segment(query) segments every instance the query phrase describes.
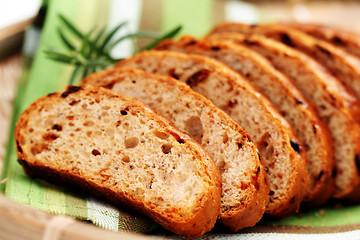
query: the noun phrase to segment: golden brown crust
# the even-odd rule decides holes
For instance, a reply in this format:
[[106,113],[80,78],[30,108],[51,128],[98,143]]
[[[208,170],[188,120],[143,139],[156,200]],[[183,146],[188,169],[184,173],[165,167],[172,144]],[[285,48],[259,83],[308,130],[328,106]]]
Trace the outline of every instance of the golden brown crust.
[[[215,60],[197,55],[186,54],[164,51],[145,51],[117,63],[115,67],[130,68],[138,68],[152,73],[168,75],[178,74],[177,78],[183,82],[188,82],[194,90],[204,95],[212,101],[215,105],[220,106],[222,103],[216,101],[228,101],[228,106],[223,106],[223,110],[229,114],[236,121],[231,113],[235,106],[240,106],[238,103],[252,100],[258,103],[252,106],[259,108],[262,117],[272,119],[268,121],[276,130],[278,135],[283,137],[277,139],[280,141],[284,140],[282,147],[275,146],[279,152],[284,151],[287,157],[282,158],[292,176],[287,179],[285,194],[281,194],[281,201],[275,202],[271,199],[268,206],[267,213],[278,217],[285,216],[297,211],[302,200],[305,194],[308,182],[307,165],[306,157],[303,158],[303,151],[301,151],[299,142],[292,128],[276,109],[270,101],[256,90],[253,85],[244,79],[225,65]],[[240,123],[241,126],[248,132],[255,142],[262,144],[263,138],[273,141],[266,133],[264,136],[257,136],[257,141],[247,128]],[[241,92],[252,97],[248,99],[228,99],[237,91]],[[221,98],[215,97],[218,92],[225,88],[225,86],[229,87],[226,93],[220,92]],[[292,141],[294,146],[299,147],[297,152],[290,144]],[[265,164],[269,164],[269,160],[264,157]],[[203,91],[205,88],[209,90],[207,95]],[[215,87],[216,91],[210,90],[211,86]],[[235,97],[240,98],[239,92]],[[239,116],[237,111],[233,113]],[[198,77],[196,80],[194,74]],[[293,162],[290,165],[288,161]],[[270,189],[271,187],[271,178],[270,180]],[[181,66],[181,70],[177,69]]]
[[[220,208],[221,178],[219,171],[212,160],[204,150],[194,141],[190,137],[169,125],[169,121],[155,114],[148,107],[137,101],[115,94],[108,90],[102,88],[84,87],[72,87],[67,88],[65,92],[45,96],[32,103],[21,115],[15,127],[15,137],[19,161],[29,175],[42,177],[51,181],[61,181],[68,184],[78,185],[98,197],[106,199],[116,205],[125,205],[145,214],[157,221],[167,229],[187,238],[194,238],[199,237],[213,227],[217,219]],[[210,188],[201,198],[194,215],[188,219],[184,219],[180,216],[177,216],[177,212],[170,213],[154,210],[153,203],[139,201],[130,194],[120,189],[113,188],[109,188],[100,183],[90,179],[86,179],[77,173],[73,171],[58,169],[43,163],[31,155],[29,148],[23,146],[26,136],[24,132],[28,124],[29,118],[33,114],[49,104],[56,105],[56,102],[63,101],[70,94],[74,97],[80,98],[86,94],[93,95],[94,99],[101,94],[101,96],[121,102],[125,101],[128,106],[135,111],[138,111],[147,116],[149,121],[155,122],[161,127],[163,131],[178,137],[183,141],[184,147],[191,150],[198,161],[199,171],[204,173],[204,180],[209,184]]]
[[[299,59],[302,65],[303,71],[308,71],[312,73],[314,78],[314,83],[318,84],[320,88],[324,89],[323,93],[327,99],[334,99],[328,102],[336,108],[343,117],[345,126],[341,126],[341,128],[346,128],[343,138],[347,138],[348,142],[351,146],[351,152],[348,157],[349,161],[346,174],[337,167],[336,175],[336,179],[340,179],[340,175],[348,177],[347,184],[342,184],[340,180],[336,180],[336,188],[334,197],[341,198],[349,194],[359,182],[358,165],[357,161],[359,154],[359,148],[360,144],[358,131],[359,127],[358,121],[360,114],[359,109],[359,102],[353,93],[344,87],[339,80],[327,72],[324,67],[306,55],[276,41],[272,46],[268,45],[265,48],[273,47],[272,51],[285,53],[291,59]],[[287,30],[280,26],[266,25],[250,26],[245,24],[225,23],[215,28],[213,33],[230,32],[236,32],[248,35],[259,34],[273,37],[278,40],[280,38],[271,32],[282,34],[281,40],[289,45],[294,45],[297,40],[295,36],[303,41],[302,44],[307,45],[317,41],[308,36],[302,37],[304,34],[295,31],[296,34],[292,35],[293,31]],[[335,140],[340,137],[333,134],[334,144],[336,144],[335,149],[336,165],[338,166],[342,160],[341,153],[336,149],[343,146],[343,142]],[[315,103],[321,108],[321,106],[316,102]],[[340,128],[337,125],[336,129]],[[326,121],[330,120],[325,118]],[[311,98],[313,96],[307,96]]]
[[[229,35],[219,34],[210,35],[202,41],[186,35],[179,40],[165,40],[158,45],[155,49],[165,50],[180,51],[208,56],[214,58],[223,62],[241,74],[246,76],[250,81],[257,85],[264,94],[269,97],[274,104],[292,125],[303,144],[316,153],[313,155],[307,149],[309,163],[309,173],[311,176],[311,181],[305,201],[309,202],[313,200],[319,204],[319,199],[314,199],[321,196],[323,203],[332,195],[332,186],[323,187],[324,183],[329,184],[329,179],[334,165],[332,156],[330,135],[326,126],[318,117],[312,105],[286,76],[274,69],[269,61],[255,51],[251,50],[243,45],[244,42],[249,43],[254,40],[231,33],[226,33]],[[261,76],[246,65],[252,65],[256,66],[256,71],[260,72],[265,81],[261,81]],[[319,165],[319,161],[322,166],[314,171],[314,165]],[[305,131],[304,124],[310,125],[309,130]],[[314,150],[313,139],[316,139],[317,145]],[[321,172],[325,173],[319,180],[318,176]],[[320,189],[326,189],[325,195]],[[224,40],[231,39],[233,43]],[[316,126],[316,133],[312,130]]]
[[[253,226],[261,219],[269,200],[269,186],[265,169],[257,149],[247,133],[227,115],[222,111],[216,107],[207,99],[201,95],[195,92],[188,86],[170,77],[151,74],[137,69],[123,69],[115,68],[92,74],[81,81],[81,85],[91,85],[109,88],[117,93],[134,97],[148,104],[156,111],[173,121],[176,127],[181,128],[182,124],[180,123],[183,115],[193,115],[196,113],[184,112],[180,109],[186,109],[186,104],[191,100],[197,108],[201,108],[199,117],[205,129],[202,139],[210,137],[215,138],[222,137],[223,129],[227,129],[227,136],[231,136],[240,137],[244,140],[238,144],[251,147],[246,151],[246,155],[237,148],[233,148],[227,152],[220,154],[227,159],[216,159],[217,155],[215,147],[221,145],[221,143],[211,143],[213,144],[202,143],[202,145],[219,165],[235,163],[239,158],[232,155],[244,155],[242,162],[247,164],[246,171],[246,177],[240,179],[240,166],[236,166],[234,170],[239,172],[238,183],[234,186],[226,186],[226,189],[230,187],[246,201],[240,203],[240,199],[235,195],[229,197],[233,199],[239,199],[239,202],[232,204],[234,200],[226,199],[221,201],[225,201],[221,208],[220,217],[219,221],[230,227],[234,231],[247,227]],[[163,108],[164,101],[153,103],[153,99],[166,98],[166,104],[170,103],[176,105],[181,113],[177,114],[168,108]],[[232,179],[225,179],[230,183],[235,183],[236,177],[232,175]],[[253,183],[243,190],[242,185],[247,185],[247,181]],[[228,143],[224,143],[220,148],[225,149]],[[201,116],[206,112],[209,118]],[[157,86],[155,93],[152,91],[154,86]],[[209,134],[215,127],[216,129],[214,133]],[[183,96],[183,100],[179,99],[178,96]],[[133,81],[129,87],[130,79]],[[150,100],[147,98],[152,95]]]

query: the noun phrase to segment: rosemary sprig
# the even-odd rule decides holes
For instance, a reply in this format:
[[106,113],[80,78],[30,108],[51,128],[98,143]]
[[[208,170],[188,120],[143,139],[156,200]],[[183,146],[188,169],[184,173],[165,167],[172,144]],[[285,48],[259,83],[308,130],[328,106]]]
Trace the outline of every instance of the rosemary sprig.
[[[93,29],[86,33],[84,33],[63,15],[59,15],[60,22],[66,28],[58,28],[57,32],[66,50],[53,48],[49,48],[44,51],[47,57],[55,61],[71,65],[75,67],[72,73],[68,84],[72,86],[80,73],[84,77],[91,73],[104,69],[109,66],[120,60],[111,56],[111,50],[118,44],[126,39],[147,38],[154,39],[151,43],[142,48],[135,50],[134,53],[147,49],[151,49],[161,41],[165,39],[174,37],[181,31],[182,27],[180,25],[162,36],[152,32],[143,32],[129,33],[122,36],[117,39],[113,39],[117,32],[125,26],[128,22],[121,22],[107,33],[106,32],[106,27],[102,28],[96,34],[94,29]],[[67,34],[71,34],[71,41]],[[62,29],[67,30],[65,33]]]

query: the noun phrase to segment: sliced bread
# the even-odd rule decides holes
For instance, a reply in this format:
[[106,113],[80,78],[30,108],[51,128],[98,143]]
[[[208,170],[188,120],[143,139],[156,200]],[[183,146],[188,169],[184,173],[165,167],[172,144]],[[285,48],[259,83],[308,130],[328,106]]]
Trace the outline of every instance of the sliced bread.
[[270,199],[265,212],[278,217],[285,216],[297,211],[306,191],[308,182],[307,163],[303,149],[292,128],[267,98],[257,91],[253,85],[228,67],[220,62],[203,56],[178,53],[167,51],[145,51],[117,63],[115,67],[126,68],[137,68],[152,73],[172,76],[182,82],[186,83],[194,90],[211,100],[214,104],[222,109],[246,131],[257,145],[264,159],[270,183]]
[[245,227],[253,226],[261,219],[269,200],[269,187],[266,173],[257,149],[246,132],[226,114],[203,96],[193,91],[187,85],[169,77],[150,74],[140,70],[117,68],[99,72],[86,77],[81,84],[108,88],[119,94],[135,98],[147,104],[153,109],[173,122],[175,127],[189,134],[193,139],[197,140],[213,159],[220,170],[222,178],[222,187],[220,221],[224,225],[235,231]]
[[254,50],[271,60],[274,66],[290,77],[303,93],[316,107],[320,117],[328,126],[332,137],[335,163],[336,168],[332,175],[335,179],[335,190],[333,196],[337,198],[342,198],[355,190],[354,188],[359,181],[360,161],[359,163],[360,145],[359,126],[354,117],[359,114],[359,103],[355,96],[349,93],[342,85],[339,81],[326,71],[323,66],[308,56],[275,40],[258,35],[248,36],[244,42],[242,36],[237,36],[233,33],[221,33],[218,37],[222,39],[228,39],[239,44],[244,44]]
[[301,142],[304,146],[308,157],[308,170],[310,181],[307,194],[304,201],[322,204],[331,196],[333,187],[331,185],[331,174],[333,167],[333,161],[331,147],[332,144],[329,132],[325,124],[319,120],[317,114],[311,105],[288,77],[274,68],[269,60],[258,53],[245,46],[222,41],[222,37],[217,35],[211,35],[205,40],[197,40],[189,36],[183,37],[179,40],[165,40],[158,45],[155,49],[178,51],[203,55],[214,58],[226,64],[236,71],[244,76],[253,83],[268,97],[294,129]]
[[[324,40],[341,48],[356,56],[360,57],[360,34],[356,32],[349,30],[340,29],[340,28],[328,25],[312,23],[287,23],[287,25],[302,31],[315,37]],[[286,23],[281,23],[284,24]]]
[[128,206],[148,216],[166,228],[182,236],[189,238],[199,237],[214,226],[220,210],[221,177],[218,169],[206,151],[186,134],[176,129],[165,119],[156,114],[143,104],[133,99],[119,95],[102,88],[70,86],[66,91],[42,97],[29,106],[21,115],[15,130],[15,137],[19,161],[28,174],[58,183],[63,182],[80,187],[92,194],[117,205]]
[[[293,48],[301,51],[312,57],[325,66],[343,85],[347,87],[347,90],[354,93],[360,100],[360,59],[340,48],[327,42],[316,38],[289,26],[278,24],[251,25],[228,23],[229,24],[218,25],[213,31],[213,33],[218,32],[234,31],[246,34],[254,34],[254,33],[268,36],[268,37],[273,38]],[[359,121],[360,116],[357,116]]]

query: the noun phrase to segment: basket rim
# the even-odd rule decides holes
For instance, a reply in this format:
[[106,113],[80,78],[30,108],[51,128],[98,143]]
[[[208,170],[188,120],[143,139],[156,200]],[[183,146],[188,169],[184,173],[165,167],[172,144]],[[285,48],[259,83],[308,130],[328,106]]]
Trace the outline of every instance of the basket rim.
[[[32,239],[42,239],[46,230],[50,227],[50,231],[60,231],[61,236],[57,239],[65,240],[96,239],[118,240],[127,239],[138,240],[161,239],[165,239],[160,237],[150,236],[137,233],[133,233],[122,231],[116,232],[98,227],[92,224],[83,222],[67,216],[61,215],[56,215],[32,208],[14,201],[8,198],[4,195],[0,193],[0,232],[5,234],[5,239],[14,240],[24,239],[24,237],[28,238],[30,235]],[[68,220],[68,224],[64,224],[62,228],[51,229],[50,223],[58,216],[63,216],[64,220]]]

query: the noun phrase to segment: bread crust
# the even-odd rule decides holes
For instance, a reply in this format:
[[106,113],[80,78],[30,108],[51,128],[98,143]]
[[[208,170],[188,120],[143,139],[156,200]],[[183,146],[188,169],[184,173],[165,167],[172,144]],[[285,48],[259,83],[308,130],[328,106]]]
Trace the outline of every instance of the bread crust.
[[[287,183],[284,185],[286,193],[281,195],[281,200],[274,203],[271,195],[266,212],[274,216],[279,217],[286,216],[297,211],[306,191],[307,185],[309,180],[306,168],[307,164],[306,157],[304,159],[304,151],[300,150],[300,144],[292,128],[284,118],[279,113],[271,102],[259,92],[255,90],[255,86],[230,69],[225,65],[215,60],[203,56],[164,51],[145,51],[117,63],[114,67],[129,68],[138,68],[155,74],[172,75],[176,75],[181,82],[187,82],[193,89],[208,98],[232,117],[236,122],[240,120],[233,117],[240,117],[238,110],[232,112],[232,109],[239,109],[240,104],[250,101],[255,101],[254,107],[258,107],[262,117],[272,119],[267,122],[272,125],[273,129],[277,129],[276,134],[285,138],[270,139],[269,133],[265,133],[261,136],[255,136],[242,124],[245,122],[238,122],[250,135],[257,145],[264,145],[260,152],[270,150],[267,146],[265,141],[269,141],[275,144],[275,148],[287,156],[281,159],[274,156],[276,160],[269,160],[263,153],[265,165],[272,168],[271,162],[279,161],[284,163],[290,171],[291,177],[286,178]],[[276,140],[283,141],[283,148],[276,144]],[[293,146],[299,147],[298,152],[289,144],[293,141]],[[228,101],[228,106],[223,106],[221,101]],[[241,93],[249,97],[240,99]],[[228,88],[227,92],[222,92],[226,85]],[[210,88],[216,88],[216,92],[210,91]],[[269,177],[270,183],[270,189],[272,189],[271,177]],[[235,99],[230,99],[236,91]],[[219,96],[213,95],[218,93]]]
[[[106,200],[118,206],[129,206],[135,210],[145,214],[160,224],[165,228],[187,238],[194,238],[199,237],[208,231],[212,229],[216,221],[220,208],[221,178],[219,171],[210,157],[200,146],[187,135],[171,126],[169,121],[157,115],[145,105],[133,99],[118,95],[108,90],[101,88],[96,88],[88,86],[84,87],[77,87],[69,86],[65,92],[61,92],[42,97],[30,105],[21,115],[15,127],[15,137],[19,162],[29,175],[43,178],[55,182],[59,181],[72,185],[76,185],[88,191],[89,193]],[[85,95],[93,97],[95,101],[100,96],[127,106],[132,111],[147,117],[147,120],[157,124],[163,131],[180,139],[183,143],[185,148],[192,152],[197,165],[199,167],[198,171],[202,172],[204,180],[209,185],[209,189],[202,194],[199,199],[198,205],[195,209],[194,214],[189,218],[185,219],[178,214],[179,209],[174,208],[172,212],[168,210],[161,210],[150,201],[143,201],[125,190],[114,187],[109,187],[105,180],[100,182],[88,178],[84,175],[72,170],[57,168],[49,164],[45,164],[32,155],[30,148],[25,143],[30,141],[26,137],[26,131],[33,126],[28,126],[29,122],[34,114],[37,114],[50,104],[54,106],[60,102],[67,101],[68,94],[73,98],[82,99]]]
[[[231,67],[257,86],[274,104],[294,128],[299,138],[304,145],[308,146],[307,150],[309,163],[308,168],[311,184],[309,184],[308,191],[304,201],[320,204],[324,202],[331,196],[333,187],[329,181],[334,164],[331,146],[332,143],[329,131],[324,123],[320,121],[311,103],[307,100],[296,86],[292,83],[290,79],[280,72],[275,69],[269,61],[259,54],[251,49],[236,43],[242,43],[245,39],[237,37],[235,42],[234,36],[225,36],[221,34],[207,36],[204,40],[198,40],[189,36],[185,36],[176,41],[169,39],[162,42],[155,49],[177,51],[198,54],[208,56],[217,59]],[[316,139],[317,146],[314,147],[311,143],[312,139]],[[323,165],[314,172],[314,166],[319,164]],[[256,66],[256,70],[251,69],[248,65]],[[256,71],[261,72],[262,76],[265,80],[261,80],[261,76]],[[320,181],[317,177],[323,172]],[[227,39],[234,39],[234,41],[223,41]],[[304,126],[310,126],[307,131]],[[252,41],[250,39],[246,39],[246,42]],[[315,126],[317,131],[312,131]],[[322,202],[318,199],[321,195]],[[312,152],[317,152],[313,156]],[[326,183],[327,187],[322,186]],[[326,193],[320,190],[326,190]]]
[[[303,53],[278,42],[273,42],[271,45],[267,44],[260,47],[267,49],[275,54],[284,53],[291,59],[297,60],[302,67],[303,71],[312,72],[314,84],[318,85],[327,100],[338,112],[342,117],[344,123],[342,128],[346,128],[345,132],[341,135],[334,133],[335,127],[331,130],[333,138],[336,168],[335,177],[335,191],[332,197],[339,198],[343,198],[348,196],[351,192],[355,190],[355,186],[359,183],[359,170],[357,161],[359,154],[360,145],[359,136],[359,128],[358,119],[360,115],[359,109],[359,102],[354,93],[342,85],[340,81],[329,73],[322,65],[310,57]],[[251,26],[245,24],[226,23],[218,25],[213,31],[213,34],[224,32],[235,32],[244,34],[248,36],[258,34],[272,37],[271,31],[288,33],[284,28],[276,27],[272,25],[266,28],[267,25]],[[341,136],[345,137],[349,140],[347,144],[350,144],[351,152],[347,166],[340,167],[342,160],[341,153],[337,149],[345,143],[335,139],[341,138]],[[346,184],[342,184],[340,180],[341,175],[348,177]],[[317,106],[320,116],[322,111],[322,106],[318,102],[314,102]],[[322,119],[326,120],[328,125],[331,120],[323,114]],[[303,34],[297,32],[296,36],[300,39]],[[309,95],[305,95],[310,99],[314,96]],[[304,45],[309,37],[304,40]],[[290,43],[292,38],[288,37]],[[271,39],[266,41],[272,41]]]

